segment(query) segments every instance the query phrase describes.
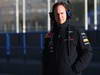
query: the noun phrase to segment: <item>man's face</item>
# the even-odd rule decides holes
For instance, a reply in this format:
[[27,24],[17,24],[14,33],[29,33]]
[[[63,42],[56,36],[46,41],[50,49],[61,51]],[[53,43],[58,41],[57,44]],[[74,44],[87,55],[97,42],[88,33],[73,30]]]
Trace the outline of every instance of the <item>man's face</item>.
[[62,5],[58,5],[55,11],[55,19],[58,24],[62,24],[65,23],[67,18],[66,11],[65,7]]

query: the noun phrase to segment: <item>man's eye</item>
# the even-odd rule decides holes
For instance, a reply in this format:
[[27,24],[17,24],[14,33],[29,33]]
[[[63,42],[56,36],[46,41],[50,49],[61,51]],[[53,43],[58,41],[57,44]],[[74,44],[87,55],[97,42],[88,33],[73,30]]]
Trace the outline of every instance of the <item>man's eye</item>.
[[62,12],[61,14],[63,14]]

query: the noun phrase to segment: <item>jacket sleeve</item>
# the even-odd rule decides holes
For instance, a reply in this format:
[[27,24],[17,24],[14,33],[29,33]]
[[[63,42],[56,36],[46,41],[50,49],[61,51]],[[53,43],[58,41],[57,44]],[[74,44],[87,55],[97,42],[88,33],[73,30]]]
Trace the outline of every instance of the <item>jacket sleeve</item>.
[[49,39],[47,38],[45,38],[44,44],[44,48],[42,52],[42,75],[46,75],[47,74],[48,62],[48,43]]
[[81,72],[82,71],[87,67],[91,60],[92,56],[92,48],[88,39],[86,35],[83,31],[79,31],[78,34],[78,39],[77,46],[77,50],[78,56],[75,62],[72,66],[72,70],[76,72],[77,73]]
[[51,40],[52,34],[51,33],[47,33],[45,37],[44,44],[44,48],[42,54],[42,75],[47,75],[48,64],[49,58],[48,60],[49,54],[49,45]]

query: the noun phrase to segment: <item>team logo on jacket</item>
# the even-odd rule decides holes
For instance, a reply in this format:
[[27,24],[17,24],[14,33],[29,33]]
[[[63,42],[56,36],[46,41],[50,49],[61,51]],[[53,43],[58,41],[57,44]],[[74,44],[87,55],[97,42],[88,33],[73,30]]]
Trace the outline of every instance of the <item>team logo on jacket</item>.
[[89,43],[89,41],[85,33],[84,32],[80,34],[82,35],[82,40],[85,45],[88,45]]

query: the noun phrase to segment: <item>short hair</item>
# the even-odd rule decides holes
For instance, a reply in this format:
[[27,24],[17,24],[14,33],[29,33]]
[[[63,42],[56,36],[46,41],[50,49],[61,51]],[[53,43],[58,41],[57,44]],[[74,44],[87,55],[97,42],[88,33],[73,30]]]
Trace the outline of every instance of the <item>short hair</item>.
[[52,13],[54,13],[55,9],[60,5],[64,6],[65,9],[68,10],[70,9],[70,6],[68,2],[58,2],[54,4],[52,8]]

